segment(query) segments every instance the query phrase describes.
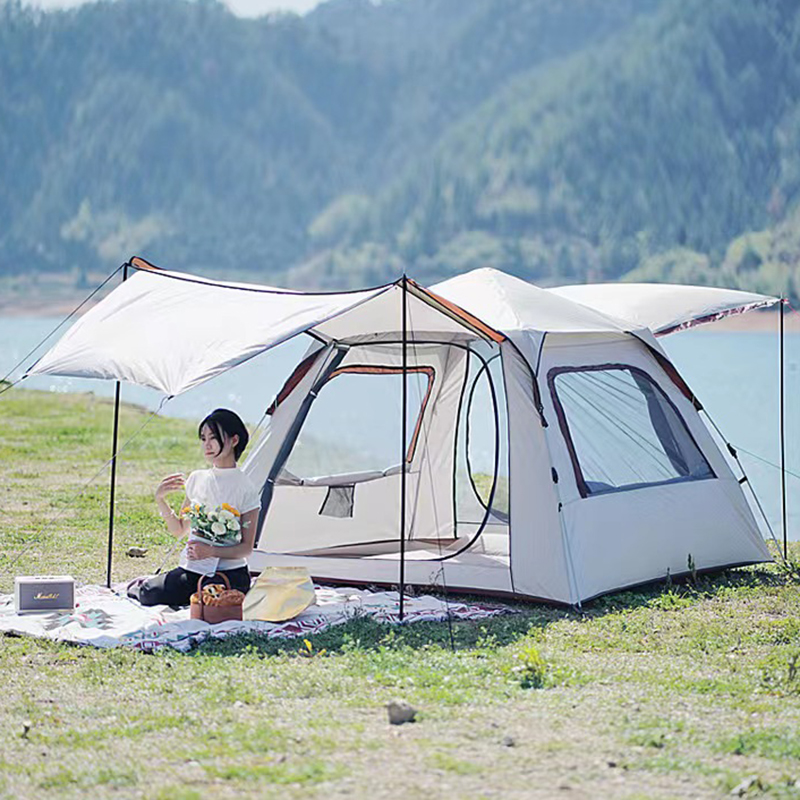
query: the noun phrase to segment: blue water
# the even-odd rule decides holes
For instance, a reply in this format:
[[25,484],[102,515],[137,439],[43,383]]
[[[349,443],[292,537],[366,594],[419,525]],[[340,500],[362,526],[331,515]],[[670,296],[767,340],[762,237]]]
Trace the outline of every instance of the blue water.
[[[780,457],[779,412],[779,337],[777,332],[716,332],[709,326],[661,338],[661,342],[695,394],[729,441],[739,449],[740,458],[776,534],[780,538],[781,517],[780,472],[743,451],[747,451],[778,465]],[[785,334],[785,440],[787,469],[800,476],[800,409],[797,401],[800,396],[800,333]],[[786,479],[789,540],[800,540],[800,479],[787,474]]]
[[[749,451],[774,464],[779,463],[778,335],[766,332],[716,332],[709,326],[660,339],[662,343],[694,392],[729,441],[740,449],[740,457],[777,535],[781,534],[780,471],[743,451]],[[163,415],[199,419],[216,406],[231,407],[249,422],[256,423],[309,344],[301,338],[285,344],[168,402],[162,410]],[[0,317],[0,378],[4,375],[35,345],[61,321],[61,317]],[[788,469],[800,474],[800,423],[797,400],[800,395],[800,334],[794,333],[785,335],[786,461]],[[114,394],[114,382],[41,376],[27,379],[21,387],[57,392],[91,392],[106,396]],[[367,449],[381,426],[360,418],[359,424],[343,426],[336,433],[341,446]],[[800,540],[800,479],[787,474],[789,539]],[[158,392],[123,384],[122,399],[155,409],[163,399]],[[47,345],[24,363],[26,368],[46,349]],[[54,343],[63,329],[48,344]],[[20,377],[20,369],[11,378]]]

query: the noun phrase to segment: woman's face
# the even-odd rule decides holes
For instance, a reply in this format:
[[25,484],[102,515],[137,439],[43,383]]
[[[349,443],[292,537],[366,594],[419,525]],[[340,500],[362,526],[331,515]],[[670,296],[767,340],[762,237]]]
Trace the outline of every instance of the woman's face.
[[217,439],[212,430],[208,425],[204,425],[201,430],[200,435],[201,444],[205,458],[209,461],[225,459],[229,456],[233,454],[233,450],[238,440],[238,436],[229,437],[223,433],[223,439],[222,443]]

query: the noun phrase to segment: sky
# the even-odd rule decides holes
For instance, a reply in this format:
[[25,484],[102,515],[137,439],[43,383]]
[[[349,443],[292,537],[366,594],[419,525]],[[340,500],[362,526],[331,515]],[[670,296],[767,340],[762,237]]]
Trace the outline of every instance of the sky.
[[[323,0],[222,0],[235,14],[245,17],[255,17],[271,11],[282,10],[293,11],[300,14],[307,12],[319,4]],[[45,9],[66,8],[82,4],[92,0],[23,0],[25,4]]]

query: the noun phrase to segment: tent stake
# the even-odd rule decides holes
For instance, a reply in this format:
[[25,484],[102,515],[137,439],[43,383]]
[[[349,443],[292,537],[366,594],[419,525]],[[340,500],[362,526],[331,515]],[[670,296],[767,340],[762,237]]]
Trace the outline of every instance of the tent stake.
[[[107,553],[107,577],[106,582],[107,588],[111,589],[112,552],[113,538],[116,473],[118,438],[120,395],[121,386],[120,381],[115,381],[115,388],[114,418],[113,425],[111,469],[109,501],[109,519]],[[128,264],[126,263],[123,269],[123,282],[128,279]]]
[[783,537],[783,551],[784,559],[788,558],[787,506],[786,501],[786,486],[785,479],[786,475],[785,462],[785,424],[784,420],[785,402],[784,377],[785,368],[784,353],[784,325],[785,299],[781,297],[780,308],[780,355],[779,359],[780,391],[779,403],[780,407],[780,446],[781,456],[780,460],[781,472],[782,531]]
[[403,378],[402,387],[402,417],[401,426],[402,432],[401,461],[401,491],[400,514],[400,573],[399,580],[400,584],[399,617],[401,623],[404,618],[405,564],[406,505],[406,476],[407,404],[407,279],[404,273],[402,281],[402,374]]

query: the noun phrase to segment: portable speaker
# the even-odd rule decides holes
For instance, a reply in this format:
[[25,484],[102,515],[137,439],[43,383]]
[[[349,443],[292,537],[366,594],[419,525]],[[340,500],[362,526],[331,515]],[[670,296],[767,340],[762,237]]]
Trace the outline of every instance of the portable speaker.
[[74,611],[74,599],[75,593],[74,578],[70,576],[17,576],[15,580],[15,610],[17,614],[54,611]]

